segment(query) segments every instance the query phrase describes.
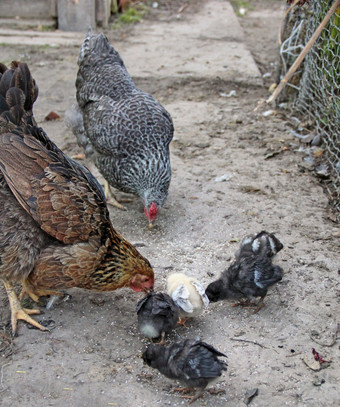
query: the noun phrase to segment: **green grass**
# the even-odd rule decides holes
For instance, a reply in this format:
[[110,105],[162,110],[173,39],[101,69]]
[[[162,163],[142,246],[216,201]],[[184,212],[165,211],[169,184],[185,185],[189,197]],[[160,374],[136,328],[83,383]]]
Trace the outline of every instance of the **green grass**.
[[247,1],[248,0],[232,0],[230,1],[234,9],[236,14],[241,17],[245,15],[244,14],[240,13],[240,9],[244,9],[247,11],[251,8],[251,4],[250,6],[251,0]]
[[143,18],[147,11],[147,7],[143,4],[139,4],[134,7],[131,7],[127,9],[124,13],[118,15],[116,23],[114,24],[114,28],[119,28],[124,24],[134,24],[140,22]]

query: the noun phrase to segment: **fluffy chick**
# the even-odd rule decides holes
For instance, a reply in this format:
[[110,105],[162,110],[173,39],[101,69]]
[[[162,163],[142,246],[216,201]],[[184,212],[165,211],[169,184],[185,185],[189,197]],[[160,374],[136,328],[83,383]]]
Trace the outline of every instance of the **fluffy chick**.
[[283,271],[281,267],[272,264],[272,259],[283,247],[282,243],[272,234],[263,231],[254,235],[245,237],[242,241],[239,249],[235,254],[235,261],[224,271],[219,279],[209,284],[206,290],[206,294],[211,302],[227,299],[246,300],[234,305],[251,305],[250,300],[254,297],[261,297],[259,302],[256,306],[255,313],[264,306],[263,301],[267,293],[269,287],[281,280],[283,276]]
[[180,311],[180,316],[182,320],[188,318],[196,317],[202,312],[203,308],[208,306],[209,300],[202,285],[194,279],[182,273],[173,273],[168,277],[167,284],[167,291],[178,307]]
[[189,398],[191,403],[201,397],[205,388],[210,383],[220,376],[222,372],[227,370],[227,363],[218,359],[218,356],[225,357],[227,356],[218,351],[212,346],[198,339],[188,339],[168,346],[149,345],[143,354],[143,359],[150,367],[158,369],[162,374],[171,379],[178,380],[187,386],[185,389],[174,389],[178,391],[193,390],[198,387],[198,392],[193,396],[185,396],[185,398]]
[[170,296],[165,293],[160,293],[150,292],[137,303],[136,309],[138,320],[138,328],[143,335],[149,338],[156,338],[161,337],[161,344],[164,344],[165,335],[171,331],[177,324],[179,317],[179,309]]

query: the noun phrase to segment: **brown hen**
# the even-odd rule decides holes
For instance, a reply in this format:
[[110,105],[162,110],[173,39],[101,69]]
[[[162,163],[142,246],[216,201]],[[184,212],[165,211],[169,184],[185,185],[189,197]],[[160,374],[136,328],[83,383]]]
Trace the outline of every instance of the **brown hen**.
[[142,291],[154,287],[154,274],[151,265],[135,248],[115,231],[110,221],[104,194],[97,180],[86,168],[69,158],[50,140],[42,129],[37,127],[32,111],[33,104],[38,94],[38,89],[26,64],[13,62],[10,69],[0,63],[0,277],[3,281],[9,298],[12,314],[12,328],[15,333],[18,319],[22,319],[43,330],[47,329],[28,315],[40,311],[23,309],[15,294],[12,284],[21,281],[23,289],[21,296],[27,294],[36,301],[43,295],[59,294],[58,289],[77,287],[98,291],[109,291],[127,286],[136,291]]

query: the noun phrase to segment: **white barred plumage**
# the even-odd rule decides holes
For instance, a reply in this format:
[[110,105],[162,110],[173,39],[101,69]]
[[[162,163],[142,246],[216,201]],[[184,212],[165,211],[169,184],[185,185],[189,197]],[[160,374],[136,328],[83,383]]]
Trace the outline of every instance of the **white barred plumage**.
[[78,142],[85,150],[86,155],[92,158],[102,175],[110,185],[124,192],[135,194],[142,199],[150,223],[153,221],[167,196],[171,178],[171,171],[169,145],[172,139],[174,130],[172,119],[170,115],[161,104],[156,101],[151,95],[137,88],[125,67],[124,63],[116,50],[112,47],[104,34],[95,35],[89,31],[80,50],[78,61],[79,69],[76,83],[78,104],[69,119],[73,131],[77,138]]

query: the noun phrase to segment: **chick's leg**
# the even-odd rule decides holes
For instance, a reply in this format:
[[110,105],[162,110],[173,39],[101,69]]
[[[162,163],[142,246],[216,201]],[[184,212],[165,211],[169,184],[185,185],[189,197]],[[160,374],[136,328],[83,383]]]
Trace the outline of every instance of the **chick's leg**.
[[[191,404],[202,396],[204,391],[204,388],[200,388],[195,395],[182,395],[181,398],[189,400],[189,404]],[[195,390],[190,388],[186,388],[180,389],[182,388],[176,388],[175,391],[180,391],[185,393]]]
[[[184,398],[189,400],[189,404],[191,404],[198,399],[203,396],[203,395],[205,388],[204,386],[204,388],[200,388],[195,395],[191,396],[181,396],[181,398]],[[221,393],[225,393],[225,390],[209,389],[208,392],[212,395],[220,394]]]
[[249,299],[245,298],[247,299],[240,300],[239,302],[233,304],[232,306],[235,307],[239,306],[248,308],[248,307],[252,305],[252,304]]
[[260,309],[261,309],[265,306],[264,302],[264,298],[266,297],[263,297],[265,296],[261,297],[256,307],[255,306],[254,314],[260,311]]
[[180,317],[179,318],[177,322],[178,325],[182,326],[187,327],[186,324],[186,323],[189,319],[190,318]]
[[173,388],[173,391],[184,393],[189,393],[194,391],[194,389],[193,388],[185,387],[181,388],[182,387],[178,388]]
[[162,332],[161,335],[161,342],[160,340],[159,345],[164,345],[165,343],[165,332]]
[[265,306],[264,301],[263,303],[265,296],[261,297],[258,303],[254,303],[247,299],[238,303],[232,305],[235,307],[236,306],[241,306],[247,309],[254,309],[254,314],[258,312],[262,308]]
[[11,321],[13,334],[15,334],[17,327],[17,321],[20,319],[25,321],[39,329],[43,331],[48,331],[48,329],[44,327],[28,315],[39,314],[41,311],[34,309],[26,309],[22,307],[19,301],[12,285],[7,281],[3,280],[4,285],[7,293],[11,310]]

